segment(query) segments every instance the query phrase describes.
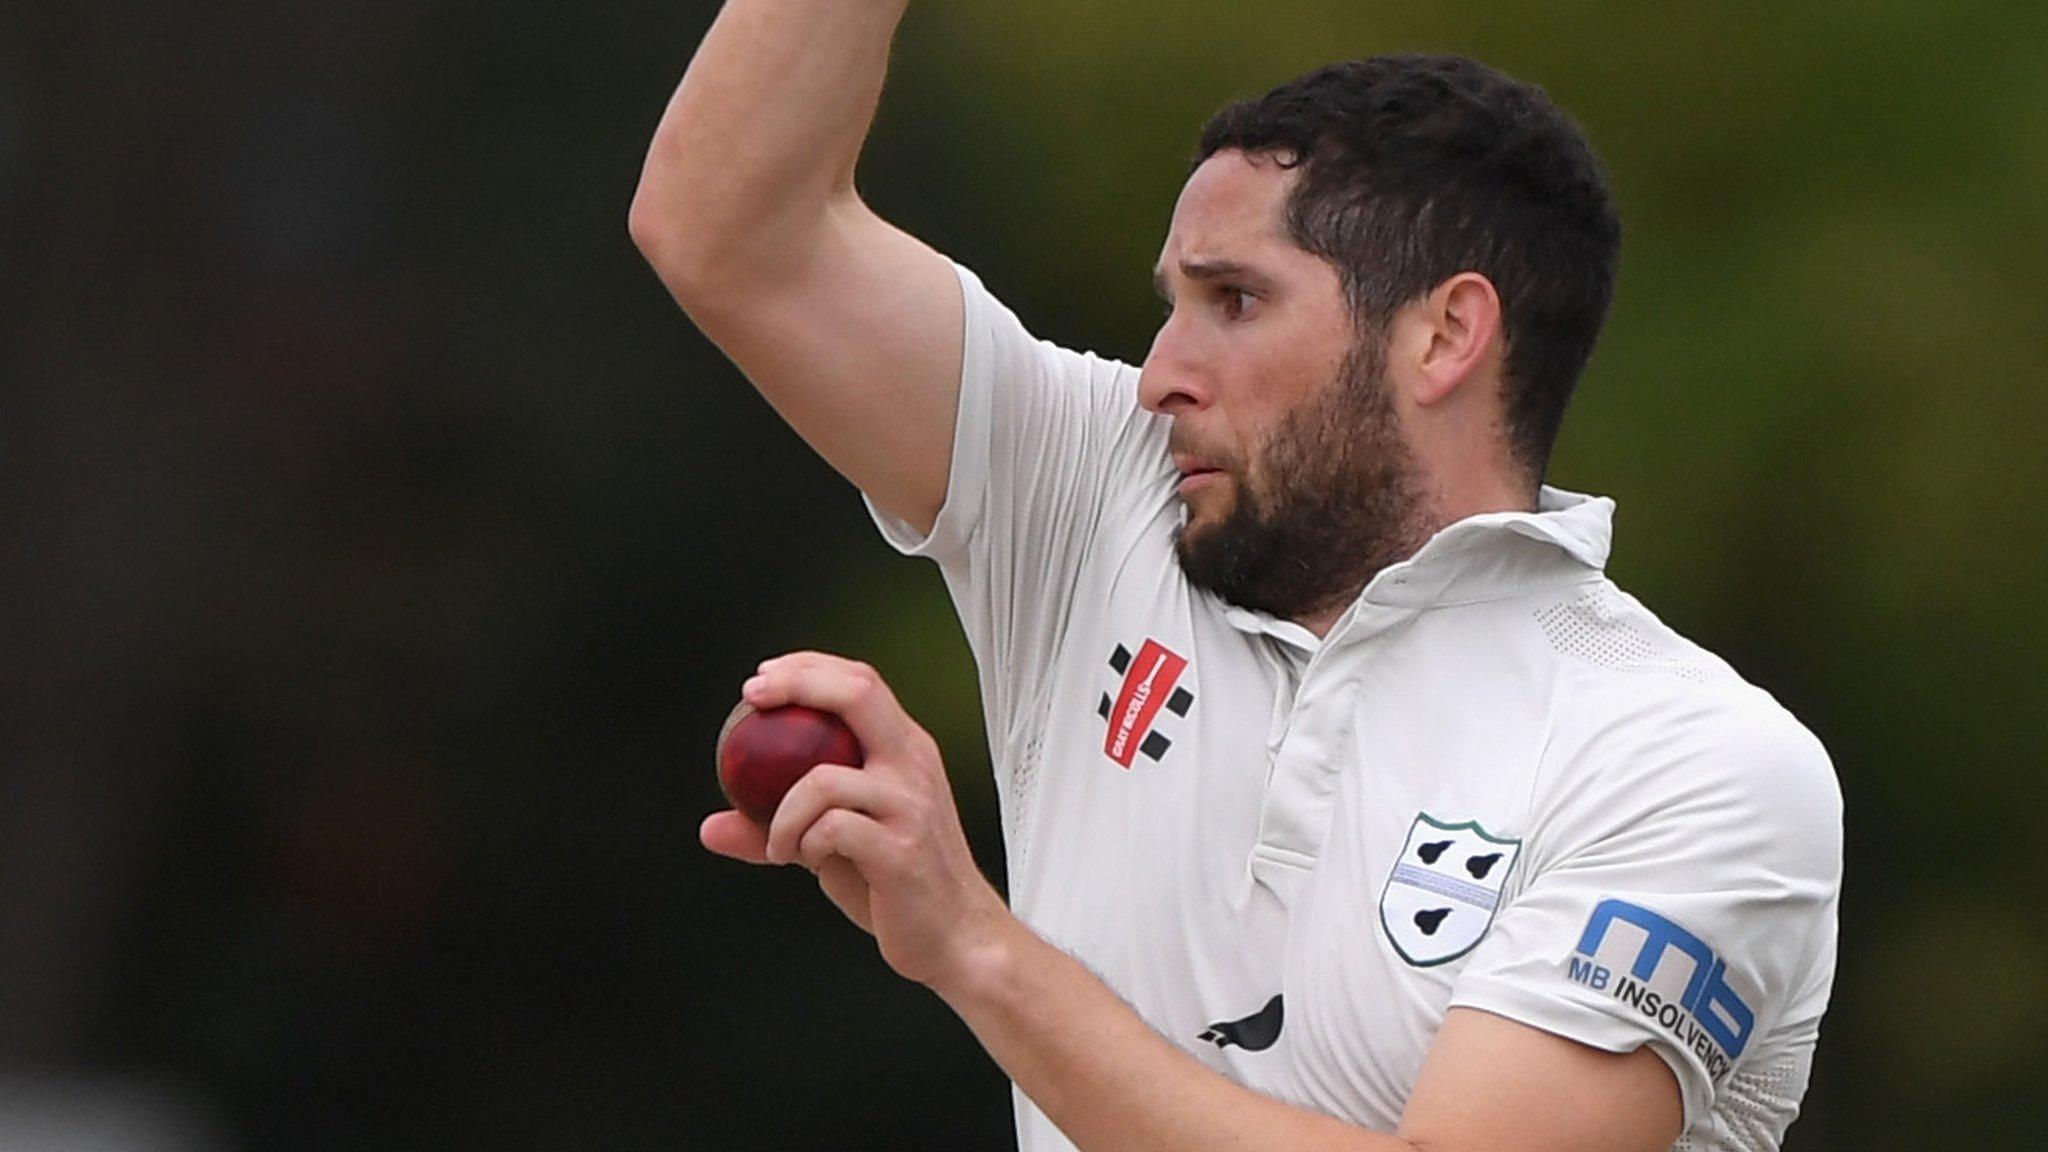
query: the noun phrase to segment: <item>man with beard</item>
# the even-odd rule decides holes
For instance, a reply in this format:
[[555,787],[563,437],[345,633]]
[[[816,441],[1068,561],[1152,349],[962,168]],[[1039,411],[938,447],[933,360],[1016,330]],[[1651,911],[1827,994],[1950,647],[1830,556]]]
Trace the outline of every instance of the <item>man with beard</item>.
[[1618,1152],[1776,1148],[1798,1107],[1832,977],[1841,808],[1826,754],[1771,698],[1668,629],[1604,578],[1612,503],[1542,486],[1548,451],[1610,299],[1620,229],[1597,162],[1575,126],[1537,90],[1458,57],[1396,57],[1332,66],[1221,112],[1206,129],[1155,272],[1170,311],[1141,370],[1037,341],[975,278],[875,216],[852,181],[904,0],[730,0],[657,129],[632,215],[632,233],[677,299],[819,452],[862,489],[890,541],[940,564],[978,659],[1009,854],[1008,908],[968,855],[938,752],[870,668],[818,652],[768,660],[742,690],[756,708],[796,702],[840,713],[865,746],[865,770],[820,765],[792,790],[766,829],[720,812],[700,832],[709,849],[750,862],[803,863],[898,972],[945,998],[1014,1081],[1021,1149]]

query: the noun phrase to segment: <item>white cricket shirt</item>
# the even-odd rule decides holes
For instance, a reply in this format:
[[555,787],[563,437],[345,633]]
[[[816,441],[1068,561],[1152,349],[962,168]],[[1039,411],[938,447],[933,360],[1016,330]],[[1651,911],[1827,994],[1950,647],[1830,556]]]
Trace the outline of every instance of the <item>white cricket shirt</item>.
[[[1649,1045],[1673,1067],[1684,1094],[1685,1149],[1773,1150],[1796,1112],[1832,981],[1841,849],[1840,794],[1822,746],[1769,696],[1669,629],[1604,577],[1613,503],[1546,488],[1537,514],[1483,514],[1447,527],[1408,561],[1383,571],[1321,642],[1301,626],[1229,605],[1187,584],[1172,550],[1181,510],[1166,442],[1170,421],[1138,407],[1136,368],[1039,342],[963,268],[967,334],[952,468],[946,504],[929,536],[877,514],[892,544],[940,564],[978,664],[1007,843],[1012,906],[1036,931],[1085,962],[1159,1031],[1226,1076],[1276,1098],[1390,1132],[1448,1006],[1481,1008],[1608,1051]],[[1068,1152],[1065,1137],[1020,1093],[1016,1116],[1022,1152]]]

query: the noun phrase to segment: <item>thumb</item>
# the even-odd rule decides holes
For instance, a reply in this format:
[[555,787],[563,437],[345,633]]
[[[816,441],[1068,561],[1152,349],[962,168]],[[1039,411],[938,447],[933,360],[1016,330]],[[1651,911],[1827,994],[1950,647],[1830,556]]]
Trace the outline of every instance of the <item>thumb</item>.
[[704,820],[700,827],[699,838],[704,847],[714,853],[751,864],[766,864],[770,862],[766,851],[768,831],[737,811],[714,812]]

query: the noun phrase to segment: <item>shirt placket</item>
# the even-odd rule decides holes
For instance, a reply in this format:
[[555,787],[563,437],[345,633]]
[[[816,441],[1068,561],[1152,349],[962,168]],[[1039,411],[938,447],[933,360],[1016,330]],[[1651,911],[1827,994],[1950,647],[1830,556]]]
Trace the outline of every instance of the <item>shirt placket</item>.
[[1410,619],[1417,608],[1360,601],[1307,660],[1290,705],[1275,708],[1276,719],[1269,735],[1270,772],[1250,864],[1253,879],[1275,892],[1283,903],[1290,902],[1321,857],[1330,828],[1334,802],[1345,771],[1358,771],[1358,728],[1363,710],[1359,696],[1363,661],[1370,659],[1376,638]]

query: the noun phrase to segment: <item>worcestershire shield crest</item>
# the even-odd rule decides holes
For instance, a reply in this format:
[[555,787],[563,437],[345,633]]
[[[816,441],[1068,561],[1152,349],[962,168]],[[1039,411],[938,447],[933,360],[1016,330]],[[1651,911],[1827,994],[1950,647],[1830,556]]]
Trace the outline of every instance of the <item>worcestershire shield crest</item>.
[[1407,964],[1422,967],[1438,965],[1462,956],[1478,944],[1493,920],[1507,880],[1518,858],[1521,840],[1494,837],[1476,822],[1446,823],[1421,812],[1411,826],[1404,847],[1389,876],[1380,903],[1380,920],[1389,939]]

